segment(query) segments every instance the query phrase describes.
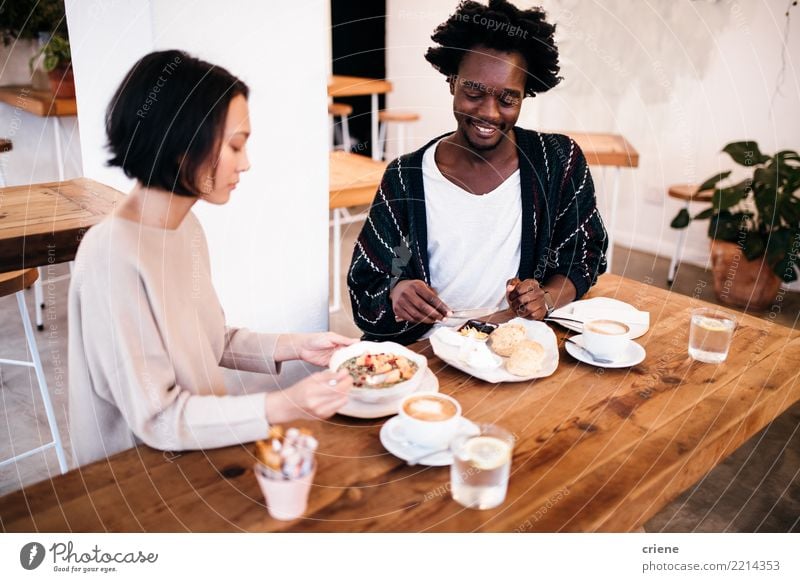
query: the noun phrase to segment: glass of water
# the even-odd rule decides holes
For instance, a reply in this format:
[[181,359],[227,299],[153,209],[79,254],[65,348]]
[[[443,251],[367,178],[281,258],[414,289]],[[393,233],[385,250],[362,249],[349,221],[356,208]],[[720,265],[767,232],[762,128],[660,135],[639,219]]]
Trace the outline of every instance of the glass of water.
[[718,364],[726,360],[736,325],[736,318],[729,313],[713,308],[699,308],[692,310],[691,319],[688,351],[692,358],[702,362]]
[[489,509],[499,506],[505,499],[511,464],[514,438],[509,432],[497,426],[489,424],[479,424],[477,433],[464,434],[456,436],[451,444],[454,460],[451,466],[451,490],[454,500],[467,508],[478,509]]

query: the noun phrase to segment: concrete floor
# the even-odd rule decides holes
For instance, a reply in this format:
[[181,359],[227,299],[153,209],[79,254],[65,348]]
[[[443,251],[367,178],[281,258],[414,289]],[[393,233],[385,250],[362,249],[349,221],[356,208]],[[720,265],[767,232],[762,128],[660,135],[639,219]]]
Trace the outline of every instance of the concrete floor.
[[[644,528],[651,532],[800,532],[800,404],[795,404],[769,426],[756,435],[697,484],[652,518]],[[0,371],[0,459],[9,458],[13,453],[39,446],[50,438],[33,370],[5,365]],[[68,280],[45,286],[46,329],[36,335],[67,457],[71,458],[68,432],[66,352],[67,340],[66,302]],[[55,453],[51,450],[0,469],[0,495],[58,474]],[[643,253],[616,247],[614,272],[665,289],[668,260]],[[0,298],[0,354],[5,358],[23,359],[27,357],[19,314],[14,297]],[[332,330],[351,336],[360,335],[353,322],[344,279],[352,246],[361,226],[357,223],[343,227],[343,245],[344,252],[342,274],[343,309],[331,315],[330,326]],[[702,299],[714,302],[710,273],[698,267],[684,264],[679,271],[672,290],[689,295],[699,291]],[[776,322],[793,327],[797,327],[800,310],[800,294],[787,294]],[[66,273],[66,265],[51,267],[45,277]],[[33,303],[31,290],[26,293],[32,315]]]

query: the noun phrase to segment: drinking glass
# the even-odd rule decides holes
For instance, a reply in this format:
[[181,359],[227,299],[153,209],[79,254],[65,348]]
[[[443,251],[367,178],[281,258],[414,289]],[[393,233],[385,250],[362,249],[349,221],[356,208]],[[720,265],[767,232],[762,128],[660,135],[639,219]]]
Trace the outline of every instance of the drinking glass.
[[514,438],[509,432],[495,425],[487,424],[479,424],[477,433],[456,435],[451,444],[454,459],[451,468],[451,490],[454,500],[467,508],[478,509],[489,509],[499,506],[505,499],[511,464]]
[[688,350],[691,357],[696,360],[703,362],[717,364],[724,362],[727,357],[736,324],[736,320],[734,316],[726,312],[713,308],[699,308],[692,310]]

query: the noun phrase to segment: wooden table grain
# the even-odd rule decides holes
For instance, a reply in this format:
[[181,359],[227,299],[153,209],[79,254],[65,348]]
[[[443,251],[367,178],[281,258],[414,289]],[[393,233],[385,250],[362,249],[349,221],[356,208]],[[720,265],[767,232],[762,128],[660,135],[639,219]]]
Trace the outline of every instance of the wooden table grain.
[[386,452],[377,438],[383,420],[356,420],[337,416],[327,422],[303,422],[320,438],[319,465],[306,516],[288,523],[269,518],[252,470],[253,444],[199,452],[163,453],[143,446],[0,498],[0,523],[4,531],[382,531],[557,531],[634,531],[800,397],[800,333],[763,319],[741,315],[728,361],[718,366],[691,361],[686,352],[689,312],[704,302],[614,275],[604,275],[589,296],[617,297],[651,313],[651,330],[638,340],[648,351],[645,361],[630,369],[602,370],[575,361],[560,348],[560,364],[553,376],[535,381],[493,385],[476,380],[444,364],[432,354],[426,341],[416,345],[439,378],[442,392],[456,396],[469,419],[500,424],[517,435],[507,499],[499,508],[485,511],[466,510],[452,500],[449,491],[449,468],[411,467]]
[[329,209],[334,209],[371,204],[388,163],[384,161],[377,161],[365,156],[341,151],[329,153]]
[[67,181],[0,188],[0,271],[16,270],[72,260],[84,233],[111,212],[124,197],[123,193],[88,178],[79,178]]

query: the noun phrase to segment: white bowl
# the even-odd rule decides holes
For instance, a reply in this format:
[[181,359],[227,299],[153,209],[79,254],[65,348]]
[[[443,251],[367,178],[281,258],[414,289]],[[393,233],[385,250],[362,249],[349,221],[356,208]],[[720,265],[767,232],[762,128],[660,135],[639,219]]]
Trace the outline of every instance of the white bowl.
[[328,368],[332,371],[336,371],[342,363],[351,358],[364,354],[370,354],[387,353],[405,357],[417,364],[418,369],[410,379],[386,388],[361,388],[353,387],[350,393],[352,399],[367,403],[381,403],[391,400],[400,398],[414,391],[419,387],[427,367],[427,358],[399,344],[392,342],[376,342],[362,341],[336,351],[331,357]]

